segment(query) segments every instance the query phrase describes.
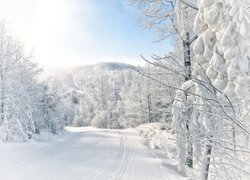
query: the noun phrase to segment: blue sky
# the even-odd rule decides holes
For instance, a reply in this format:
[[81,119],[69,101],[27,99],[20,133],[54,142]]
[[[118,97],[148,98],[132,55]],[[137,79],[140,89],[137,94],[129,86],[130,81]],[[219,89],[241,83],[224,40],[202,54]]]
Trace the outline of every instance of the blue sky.
[[[42,66],[49,67],[61,67],[65,68],[80,65],[109,61],[114,61],[135,64],[144,62],[140,58],[141,54],[147,56],[154,54],[163,55],[167,53],[171,47],[169,41],[157,43],[152,43],[156,39],[153,31],[143,30],[142,23],[138,23],[138,10],[134,7],[128,5],[126,0],[7,0],[0,0],[0,16],[7,18],[15,34],[17,34],[22,40],[26,42],[28,48],[35,48],[35,55],[38,61]],[[16,4],[19,6],[12,6]]]

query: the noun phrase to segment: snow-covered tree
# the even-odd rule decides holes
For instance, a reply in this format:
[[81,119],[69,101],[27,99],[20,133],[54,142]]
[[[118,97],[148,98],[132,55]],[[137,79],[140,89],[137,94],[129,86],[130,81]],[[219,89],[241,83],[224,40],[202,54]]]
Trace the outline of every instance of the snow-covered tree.
[[34,62],[32,54],[28,55],[25,52],[24,47],[21,42],[20,42],[11,35],[5,21],[1,21],[0,24],[0,100],[1,106],[0,113],[0,136],[1,140],[6,141],[27,141],[31,136],[32,132],[36,131],[35,123],[36,121],[35,117],[39,107],[41,87],[38,80],[37,76],[40,70]]
[[[239,177],[239,170],[245,171],[245,166],[240,167],[239,164],[243,163],[249,155],[244,153],[246,147],[242,143],[242,139],[246,138],[245,133],[249,135],[249,131],[239,113],[246,108],[241,106],[236,107],[239,101],[246,102],[249,97],[249,88],[247,83],[249,76],[249,34],[245,31],[248,27],[249,21],[249,3],[246,1],[228,1],[226,0],[212,1],[199,0],[198,4],[199,9],[194,26],[195,31],[198,35],[198,39],[194,43],[194,52],[196,56],[196,60],[192,74],[192,82],[186,82],[177,94],[175,105],[180,109],[189,105],[193,105],[193,110],[190,123],[191,135],[189,139],[185,139],[185,133],[178,138],[188,143],[193,142],[196,162],[201,171],[201,179],[207,179],[210,171],[210,178],[221,178]],[[174,111],[174,120],[181,122],[186,121],[182,113]],[[185,105],[184,100],[185,98],[184,93],[190,94],[189,103]],[[180,150],[187,147],[180,146]]]
[[[242,123],[239,115],[235,109],[242,110],[246,107],[237,108],[235,102],[242,101],[249,98],[249,62],[249,46],[250,48],[249,42],[250,36],[249,32],[250,14],[248,9],[249,7],[249,2],[243,0],[239,1],[234,0],[230,1],[226,0],[214,1],[205,1],[201,0],[199,3],[199,10],[195,22],[195,30],[199,36],[194,46],[194,51],[197,57],[197,62],[194,75],[198,75],[202,80],[207,81],[209,80],[212,86],[211,91],[215,91],[217,97],[221,102],[221,110],[220,114],[224,113],[231,122],[232,130],[232,135],[228,140],[232,139],[234,146],[232,150],[236,149],[237,144],[241,143],[236,141],[238,136],[242,137],[242,134],[235,135],[235,128],[250,133]],[[219,119],[210,115],[208,116],[205,130],[210,137],[205,149],[210,152],[205,152],[205,156],[211,156],[213,140],[217,136],[212,133],[216,130],[224,130],[228,128],[227,121],[223,122]],[[205,157],[204,163],[207,166],[203,169],[205,178],[207,179],[210,157]],[[229,153],[219,158],[216,158],[218,152],[215,152],[213,161],[219,160],[226,164],[224,157],[228,158]],[[205,106],[211,110],[208,111],[214,112],[212,103],[208,104]],[[219,134],[220,138],[229,135],[226,133],[224,134]],[[237,163],[229,160],[232,165],[233,163],[236,169],[237,167]],[[235,176],[229,172],[220,172],[222,173],[229,174],[229,176]],[[235,156],[236,161],[240,161],[241,158]],[[202,73],[201,71],[205,72],[206,76],[200,76]],[[203,97],[212,98],[207,95],[202,95]],[[204,89],[202,93],[206,92]],[[228,105],[231,108],[227,108]],[[225,101],[225,96],[227,96]]]

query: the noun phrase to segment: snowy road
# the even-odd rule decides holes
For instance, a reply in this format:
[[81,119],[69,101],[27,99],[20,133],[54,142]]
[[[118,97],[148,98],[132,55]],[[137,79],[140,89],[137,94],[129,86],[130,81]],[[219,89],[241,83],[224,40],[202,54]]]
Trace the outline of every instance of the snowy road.
[[141,145],[141,139],[134,130],[108,130],[89,128],[70,128],[71,133],[58,140],[47,143],[6,144],[0,144],[0,180],[165,180],[186,179],[178,174],[175,169],[170,166],[164,166],[159,159],[153,158],[147,148],[143,145]]

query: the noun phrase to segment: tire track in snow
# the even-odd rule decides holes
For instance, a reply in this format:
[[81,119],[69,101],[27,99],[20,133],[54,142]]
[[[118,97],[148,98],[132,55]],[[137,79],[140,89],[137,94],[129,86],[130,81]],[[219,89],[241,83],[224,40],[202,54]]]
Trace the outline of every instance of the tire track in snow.
[[133,172],[134,168],[134,163],[136,160],[136,155],[138,151],[138,148],[135,144],[134,142],[133,144],[131,144],[130,152],[131,156],[130,154],[130,160],[127,166],[128,168],[127,172],[128,171],[127,175],[128,175],[127,179],[136,179],[134,178],[133,177],[134,174],[130,172]]
[[[91,149],[94,149],[94,147],[105,142],[106,140],[105,135],[100,139],[99,139],[90,145],[88,145],[86,147],[86,143],[84,147],[83,147],[86,152],[89,152],[86,154],[84,154],[84,159],[81,159],[81,161],[83,161],[86,166],[87,162],[96,162],[96,160],[101,159],[106,155],[100,149],[97,154],[94,155],[96,156],[92,156],[93,153],[92,153]],[[66,162],[59,166],[57,166],[56,171],[53,172],[48,175],[56,175],[57,173],[57,179],[64,179],[64,172],[65,168],[70,168],[66,166],[71,163],[74,163],[75,160],[72,158],[68,158]],[[78,174],[74,176],[71,175],[70,179],[80,179],[78,180],[85,179],[92,179],[88,177],[93,175],[86,176],[79,174]],[[70,155],[75,154],[74,151],[78,152],[76,151],[80,150],[76,148],[73,149],[72,148],[70,153],[67,153]],[[74,169],[70,169],[72,170],[67,170],[68,174],[72,174],[73,171],[74,173]],[[45,176],[44,179],[47,179],[47,176]],[[97,134],[100,132],[94,132]],[[48,177],[49,179],[49,176]]]
[[[124,172],[125,173],[128,163],[129,158],[130,150],[128,143],[128,139],[126,135],[123,133],[119,131],[120,139],[120,147],[121,155],[122,159],[120,165],[119,163],[118,169],[115,170],[115,174],[117,174],[113,177],[112,175],[111,179],[118,180],[120,180],[123,176]],[[117,172],[118,170],[118,174]]]
[[[110,131],[116,135],[119,134],[119,140],[118,139],[117,141],[117,137],[114,139],[109,139],[109,141],[107,141],[106,147],[108,147],[109,148],[105,149],[106,152],[104,158],[106,158],[102,161],[103,163],[102,165],[98,167],[97,171],[98,172],[91,176],[89,176],[86,178],[89,180],[98,180],[103,179],[107,180],[108,179],[112,179],[112,173],[117,166],[115,165],[118,160],[119,162],[119,160],[121,156],[118,152],[120,152],[121,146],[121,145],[120,146],[118,151],[117,148],[116,143],[119,141],[119,145],[120,143],[120,135],[119,130],[114,130],[116,131]],[[115,156],[113,155],[118,154]],[[117,158],[114,158],[115,157]]]

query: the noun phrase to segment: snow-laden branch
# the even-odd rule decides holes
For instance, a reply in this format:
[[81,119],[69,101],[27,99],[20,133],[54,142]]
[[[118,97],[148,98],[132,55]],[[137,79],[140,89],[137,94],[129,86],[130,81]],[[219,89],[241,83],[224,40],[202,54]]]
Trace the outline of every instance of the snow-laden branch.
[[185,1],[187,0],[181,0],[181,2],[189,7],[198,11],[199,10],[197,6],[194,4],[190,4],[192,3]]
[[190,46],[198,37],[198,35],[196,35],[188,42]]

